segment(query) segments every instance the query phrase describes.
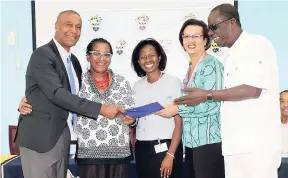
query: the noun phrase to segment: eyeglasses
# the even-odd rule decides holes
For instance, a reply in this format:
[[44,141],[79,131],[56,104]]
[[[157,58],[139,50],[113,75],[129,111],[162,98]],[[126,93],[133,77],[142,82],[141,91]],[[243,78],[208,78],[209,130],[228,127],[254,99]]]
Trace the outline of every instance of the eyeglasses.
[[198,34],[191,34],[193,35],[186,34],[182,34],[182,38],[186,40],[190,38],[193,39],[198,39],[204,35]]
[[218,25],[229,20],[234,19],[232,18],[228,19],[227,19],[216,24],[209,25],[208,28],[210,30],[214,31],[218,29]]
[[101,56],[105,59],[109,59],[113,56],[112,55],[111,53],[103,53],[95,51],[89,51],[89,53],[93,58],[97,59],[101,58]]

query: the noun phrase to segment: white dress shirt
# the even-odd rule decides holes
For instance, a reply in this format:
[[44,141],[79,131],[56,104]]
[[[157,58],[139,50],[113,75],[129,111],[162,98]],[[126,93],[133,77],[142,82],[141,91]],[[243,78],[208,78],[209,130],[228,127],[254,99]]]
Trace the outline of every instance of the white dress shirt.
[[[53,38],[53,40],[55,43],[59,53],[65,66],[67,75],[68,75],[69,79],[70,81],[70,76],[68,74],[67,69],[67,59],[70,54],[71,56],[71,52],[70,51],[68,52],[61,46],[55,38]],[[77,138],[76,134],[73,129],[72,122],[72,114],[70,111],[69,114],[67,121],[68,126],[70,130],[71,138],[71,140],[77,140]],[[79,91],[79,83],[78,78],[75,71],[75,70],[73,66],[72,70],[74,78],[75,83],[76,93],[80,92]]]
[[262,92],[259,98],[240,101],[224,101],[221,108],[221,125],[222,145],[223,155],[232,155],[244,153],[263,151],[281,151],[281,126],[280,119],[274,119],[276,118],[280,118],[279,101],[279,82],[278,69],[275,51],[269,40],[259,35],[253,35],[243,31],[241,35],[230,49],[228,58],[223,62],[224,68],[224,88],[229,88],[245,84],[262,89]]

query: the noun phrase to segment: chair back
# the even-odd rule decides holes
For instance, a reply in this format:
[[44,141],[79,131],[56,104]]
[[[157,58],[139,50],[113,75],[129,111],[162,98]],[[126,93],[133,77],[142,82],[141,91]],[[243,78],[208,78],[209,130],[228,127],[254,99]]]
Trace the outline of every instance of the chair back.
[[19,148],[20,147],[16,145],[14,141],[15,135],[16,137],[17,130],[17,126],[11,125],[9,125],[9,140],[10,154],[13,155],[19,155],[20,153]]

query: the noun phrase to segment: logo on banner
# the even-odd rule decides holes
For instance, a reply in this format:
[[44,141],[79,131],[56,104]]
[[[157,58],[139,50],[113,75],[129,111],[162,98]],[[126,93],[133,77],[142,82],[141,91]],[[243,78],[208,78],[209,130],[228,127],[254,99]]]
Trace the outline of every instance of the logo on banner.
[[91,17],[89,21],[90,21],[90,24],[92,28],[95,32],[99,30],[101,24],[102,18],[98,15]]
[[167,53],[171,50],[172,40],[160,40],[160,43],[166,53]]
[[143,31],[147,28],[149,17],[144,14],[142,15],[137,16],[135,20],[136,20],[137,24],[139,29]]
[[118,55],[124,54],[123,53],[125,49],[125,47],[126,41],[124,40],[119,40],[117,41],[116,42],[116,51]]
[[214,53],[218,53],[220,51],[220,47],[217,45],[218,44],[214,42],[216,41],[212,41],[211,44],[211,49]]
[[196,17],[193,13],[189,13],[185,15],[183,19],[185,21],[189,19],[196,19]]

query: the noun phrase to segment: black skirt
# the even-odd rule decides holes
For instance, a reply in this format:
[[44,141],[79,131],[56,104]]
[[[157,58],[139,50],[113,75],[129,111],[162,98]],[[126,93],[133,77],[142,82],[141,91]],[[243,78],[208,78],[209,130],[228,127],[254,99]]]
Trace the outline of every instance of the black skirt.
[[96,165],[78,165],[78,169],[79,177],[82,178],[128,178],[128,164],[98,164]]

